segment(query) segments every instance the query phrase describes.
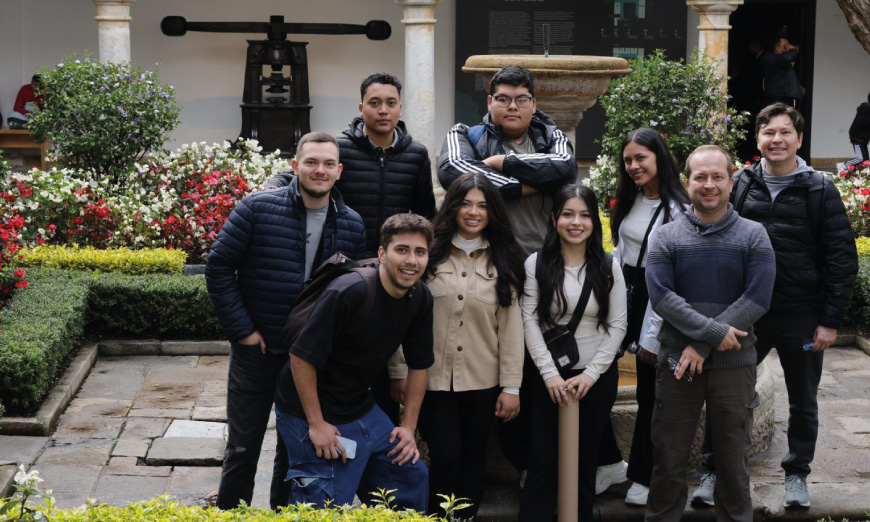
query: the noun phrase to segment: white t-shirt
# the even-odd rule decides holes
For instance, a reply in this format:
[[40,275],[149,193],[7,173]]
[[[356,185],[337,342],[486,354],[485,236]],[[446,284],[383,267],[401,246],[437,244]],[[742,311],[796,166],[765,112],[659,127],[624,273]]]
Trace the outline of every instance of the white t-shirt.
[[[632,266],[636,266],[643,239],[650,222],[656,210],[661,203],[661,199],[652,199],[644,197],[642,192],[638,192],[631,209],[620,225],[619,235],[620,243],[624,242],[624,252],[623,263]],[[640,266],[645,268],[648,249],[641,261]]]

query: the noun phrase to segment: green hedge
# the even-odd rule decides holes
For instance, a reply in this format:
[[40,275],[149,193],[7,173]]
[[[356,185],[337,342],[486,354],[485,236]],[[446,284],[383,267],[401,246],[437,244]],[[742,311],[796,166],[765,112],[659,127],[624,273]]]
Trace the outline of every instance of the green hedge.
[[204,276],[159,275],[131,276],[116,274],[107,274],[90,278],[90,289],[88,321],[88,334],[97,336],[167,338],[200,338],[215,339],[223,336],[206,289]]
[[844,319],[842,330],[858,333],[866,333],[870,332],[870,258],[863,255],[859,257],[859,271],[853,289],[853,296],[848,310]]
[[116,272],[134,275],[169,273],[181,274],[187,256],[183,251],[166,249],[152,249],[130,250],[125,248],[111,249],[96,249],[90,246],[84,248],[77,246],[45,245],[22,249],[22,266],[33,267],[60,268],[74,270],[83,270],[97,273],[106,272]]
[[0,321],[0,402],[11,412],[21,413],[35,410],[59,375],[65,368],[72,353],[77,347],[82,336],[85,323],[83,319],[88,307],[88,286],[85,274],[76,272],[30,269],[27,274],[28,288],[18,291],[10,308],[5,309]]
[[206,290],[204,276],[156,275],[134,276],[119,274],[102,274],[31,267],[27,272],[28,287],[17,292],[10,308],[0,318],[0,404],[13,414],[30,414],[37,408],[66,366],[72,353],[80,343],[85,331],[89,337],[106,336],[128,338],[220,338],[222,334]]

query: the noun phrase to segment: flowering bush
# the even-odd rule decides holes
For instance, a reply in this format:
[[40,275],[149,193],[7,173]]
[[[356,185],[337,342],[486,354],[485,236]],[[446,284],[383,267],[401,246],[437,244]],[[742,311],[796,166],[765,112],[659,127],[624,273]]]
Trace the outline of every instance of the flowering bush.
[[38,141],[51,141],[58,156],[53,160],[64,167],[90,172],[95,179],[109,178],[118,183],[150,150],[162,147],[171,131],[178,125],[178,109],[172,87],[159,82],[156,74],[125,63],[109,63],[96,61],[86,55],[82,60],[67,58],[54,69],[44,68],[41,75],[42,89],[46,96],[46,108],[30,119],[29,126],[31,132]]
[[602,152],[595,167],[591,167],[589,186],[595,190],[604,211],[609,214],[608,202],[615,196],[615,187],[619,172],[618,165],[622,154],[621,145],[628,133],[640,127],[656,128],[666,139],[678,163],[682,164],[693,149],[704,144],[717,144],[728,150],[733,150],[737,142],[745,136],[743,125],[748,115],[727,106],[729,97],[719,88],[723,79],[717,75],[716,65],[707,62],[703,54],[692,54],[687,63],[666,60],[663,51],[658,50],[649,56],[631,61],[633,74],[612,81],[607,93],[598,99],[607,116],[605,133],[601,140]]
[[207,145],[203,142],[183,146],[174,153],[164,153],[151,157],[146,164],[136,166],[133,171],[117,183],[82,171],[66,168],[8,174],[0,186],[4,198],[0,203],[4,215],[14,213],[21,216],[20,236],[27,245],[76,243],[95,247],[162,248],[177,248],[187,253],[193,263],[202,260],[236,202],[273,175],[290,169],[290,163],[280,158],[278,151],[266,156],[259,154],[261,148],[254,139],[239,143],[238,149],[232,149],[229,143]]
[[[8,212],[4,210],[1,214],[4,218],[0,222],[0,310],[9,305],[9,300],[16,289],[25,288],[29,283],[24,279],[26,270],[12,267],[18,256],[17,252],[20,247],[20,237],[19,230],[24,224],[23,218],[15,212]],[[11,170],[8,163],[0,157],[0,175],[6,176]],[[2,191],[0,195],[3,201],[8,201],[15,196]],[[0,202],[0,207],[4,206]]]
[[865,161],[858,167],[850,166],[845,170],[840,171],[835,179],[835,184],[842,198],[854,232],[857,237],[870,236],[870,161]]

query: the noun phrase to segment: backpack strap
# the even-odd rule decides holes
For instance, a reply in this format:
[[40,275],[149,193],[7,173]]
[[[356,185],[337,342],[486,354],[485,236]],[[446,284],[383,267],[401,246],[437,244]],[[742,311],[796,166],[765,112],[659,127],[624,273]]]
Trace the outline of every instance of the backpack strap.
[[361,330],[367,323],[376,297],[378,269],[370,267],[360,267],[352,269],[366,282],[366,296],[361,310],[356,312],[351,323],[352,332],[356,332]]
[[751,187],[754,181],[754,178],[745,174],[746,172],[739,174],[736,185],[732,194],[731,202],[735,211],[740,214]]
[[485,132],[485,127],[483,124],[479,124],[469,128],[468,133],[469,138],[471,142],[476,147]]

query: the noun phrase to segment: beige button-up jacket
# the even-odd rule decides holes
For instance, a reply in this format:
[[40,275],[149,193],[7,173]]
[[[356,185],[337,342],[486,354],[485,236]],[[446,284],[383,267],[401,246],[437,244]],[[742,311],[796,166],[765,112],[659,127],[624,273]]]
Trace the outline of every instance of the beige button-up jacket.
[[497,386],[506,387],[517,387],[521,386],[524,351],[522,312],[517,299],[510,307],[499,306],[496,289],[497,274],[494,266],[488,267],[491,251],[486,241],[482,246],[470,254],[453,245],[449,258],[435,268],[434,276],[430,276],[427,285],[434,298],[434,364],[429,369],[429,391],[451,391],[464,391],[485,389]]

